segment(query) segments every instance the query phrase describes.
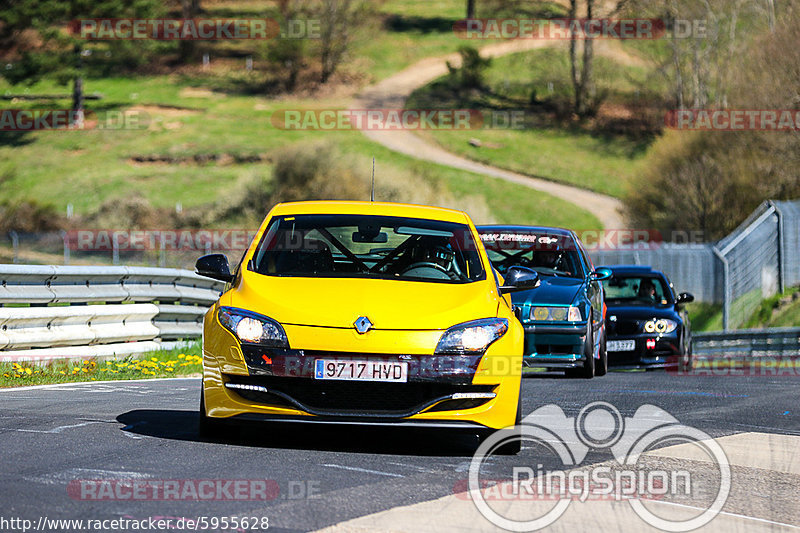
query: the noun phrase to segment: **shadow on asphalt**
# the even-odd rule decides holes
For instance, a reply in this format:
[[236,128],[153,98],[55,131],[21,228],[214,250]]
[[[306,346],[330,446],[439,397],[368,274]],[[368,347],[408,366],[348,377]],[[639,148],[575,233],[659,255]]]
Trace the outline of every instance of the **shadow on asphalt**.
[[212,442],[250,447],[300,449],[324,451],[393,455],[444,456],[472,456],[478,444],[477,436],[462,431],[416,428],[376,428],[353,426],[332,426],[294,423],[264,422],[234,423],[226,426],[222,435],[213,439],[201,437],[198,432],[198,412],[194,411],[159,409],[138,409],[121,414],[115,420],[124,425],[120,430],[139,435],[174,440],[201,442]]

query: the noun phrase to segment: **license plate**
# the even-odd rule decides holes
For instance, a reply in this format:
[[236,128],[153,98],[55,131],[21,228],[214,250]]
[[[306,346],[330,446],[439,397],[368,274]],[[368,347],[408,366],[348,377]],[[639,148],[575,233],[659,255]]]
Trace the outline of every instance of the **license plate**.
[[397,362],[342,360],[316,359],[314,379],[395,382],[407,382],[408,372],[408,362]]
[[635,350],[635,340],[614,340],[610,341],[607,341],[607,351],[620,352],[627,351],[631,351]]

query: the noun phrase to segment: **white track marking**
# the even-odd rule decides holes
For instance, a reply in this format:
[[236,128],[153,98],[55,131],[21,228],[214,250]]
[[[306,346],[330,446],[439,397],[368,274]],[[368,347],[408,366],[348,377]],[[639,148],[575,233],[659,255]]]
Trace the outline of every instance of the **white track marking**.
[[379,471],[354,467],[332,464],[324,464],[320,466],[333,468],[337,468],[347,470],[360,472],[393,477],[404,477],[403,475],[399,474]]
[[[751,516],[723,511],[721,511],[717,514],[754,521],[780,526],[796,529],[800,529],[800,526]],[[696,510],[704,511],[707,509],[684,504],[659,500],[645,500],[643,501],[651,502]]]
[[68,429],[86,426],[94,424],[106,423],[101,421],[91,421],[87,422],[83,422],[78,424],[67,425],[61,426],[48,430],[21,429],[19,428],[11,430],[13,431],[31,433],[35,433],[54,434],[61,433],[63,430]]
[[[87,385],[91,387],[98,385],[120,384],[131,383],[140,383],[181,380],[191,380],[196,381],[202,379],[198,377],[175,377],[173,378],[159,378],[145,379],[117,380],[86,382],[65,383],[18,387],[0,388],[0,394],[12,392],[36,390],[73,390]],[[120,388],[114,388],[112,392],[119,392]]]

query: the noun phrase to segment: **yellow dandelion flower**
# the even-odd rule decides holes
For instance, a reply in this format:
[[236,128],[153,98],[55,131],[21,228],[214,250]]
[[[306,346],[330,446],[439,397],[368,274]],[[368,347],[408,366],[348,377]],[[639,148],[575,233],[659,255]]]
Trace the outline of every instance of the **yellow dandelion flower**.
[[32,373],[32,369],[30,368],[26,368],[25,371],[27,375],[31,375]]

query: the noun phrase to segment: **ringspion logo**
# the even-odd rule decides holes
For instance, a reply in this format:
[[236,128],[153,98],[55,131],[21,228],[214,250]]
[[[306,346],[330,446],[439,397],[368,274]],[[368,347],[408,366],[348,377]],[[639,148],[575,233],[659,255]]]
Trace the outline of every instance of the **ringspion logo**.
[[[480,445],[470,464],[466,492],[461,497],[470,498],[480,513],[494,525],[507,531],[522,532],[536,531],[551,525],[560,518],[574,501],[600,500],[625,501],[643,521],[656,528],[674,532],[690,531],[709,523],[722,509],[731,490],[731,469],[723,448],[705,432],[682,424],[667,412],[654,405],[643,405],[627,418],[614,406],[606,402],[594,402],[584,406],[575,417],[568,417],[558,405],[546,405],[529,414],[520,425],[496,431]],[[647,462],[647,453],[668,444],[686,445],[698,448],[708,459],[697,474],[690,463],[683,469],[664,468],[663,462]],[[691,516],[666,517],[656,513],[645,505],[646,501],[663,500],[669,497],[691,497],[699,512]],[[522,453],[515,462],[487,464],[487,459],[500,447],[517,441],[538,447],[534,463],[524,464],[530,454]],[[596,465],[581,466],[589,452],[608,449],[615,459]],[[491,505],[496,501],[522,501],[525,506]],[[541,508],[529,504],[533,501],[546,501],[548,505]],[[555,464],[555,468],[544,468],[544,462]],[[457,492],[464,488],[461,482],[455,486]]]

